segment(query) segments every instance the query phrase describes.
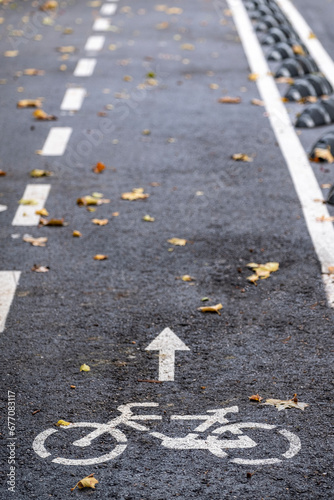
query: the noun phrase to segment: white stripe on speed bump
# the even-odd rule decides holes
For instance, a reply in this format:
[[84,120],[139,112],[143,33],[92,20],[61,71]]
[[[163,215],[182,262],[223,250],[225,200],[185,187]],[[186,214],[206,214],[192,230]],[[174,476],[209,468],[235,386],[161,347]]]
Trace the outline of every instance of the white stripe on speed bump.
[[86,94],[86,90],[82,88],[71,88],[66,90],[60,109],[63,110],[71,111],[75,111],[80,110],[81,107]]
[[28,184],[23,195],[22,199],[27,200],[32,200],[37,203],[30,205],[20,205],[18,208],[12,223],[13,226],[37,226],[40,220],[40,216],[35,214],[36,210],[41,210],[44,206],[48,196],[51,186],[52,185],[46,184]]
[[[260,95],[265,104],[272,127],[287,165],[294,184],[295,189],[299,198],[307,226],[324,275],[328,276],[329,268],[334,266],[334,230],[332,222],[318,222],[316,217],[329,216],[327,208],[324,204],[313,201],[324,197],[311,167],[306,154],[295,131],[277,88],[250,20],[244,6],[240,0],[227,0],[234,17],[235,24],[250,66],[251,72],[258,74],[257,84]],[[326,289],[329,305],[334,297],[334,285],[333,281],[326,280]]]
[[117,4],[103,4],[100,10],[100,15],[104,16],[114,15],[117,9]]
[[86,59],[84,58],[79,60],[75,69],[73,75],[77,77],[85,77],[90,76],[93,74],[96,64],[97,60],[92,58],[93,59]]
[[68,142],[72,132],[72,127],[54,127],[50,129],[47,139],[44,144],[41,154],[44,156],[62,156],[64,153]]
[[95,31],[108,31],[110,27],[110,20],[106,18],[97,18],[94,23],[92,28],[94,32]]
[[309,37],[312,32],[310,27],[306,22],[302,16],[289,0],[277,0],[278,4],[309,51],[311,55],[318,65],[320,69],[334,88],[334,62],[316,37]]
[[103,36],[91,36],[89,37],[88,38],[86,44],[84,48],[87,51],[98,51],[102,50],[103,47],[105,42],[105,37]]
[[20,271],[0,271],[0,333],[4,332],[6,320],[10,309],[11,304],[15,294],[16,288],[18,284],[21,273]]

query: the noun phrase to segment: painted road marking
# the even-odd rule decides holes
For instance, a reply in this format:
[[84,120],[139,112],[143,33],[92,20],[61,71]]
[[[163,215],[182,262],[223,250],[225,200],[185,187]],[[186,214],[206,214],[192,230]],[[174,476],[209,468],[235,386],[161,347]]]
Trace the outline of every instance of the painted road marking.
[[94,32],[95,31],[108,31],[110,27],[110,20],[106,18],[97,18],[94,23],[92,28]]
[[159,350],[159,381],[174,381],[175,367],[175,351],[178,350],[188,351],[190,350],[174,333],[171,329],[165,328],[149,345],[145,350]]
[[290,0],[277,0],[277,3],[284,13],[303,42],[318,65],[321,72],[327,77],[334,89],[334,63],[332,59],[326,51],[320,42],[316,37],[309,37],[312,32],[310,27],[302,16],[291,2]]
[[332,222],[317,222],[317,217],[329,217],[328,208],[324,205],[313,200],[323,198],[322,193],[303,147],[295,131],[275,83],[274,79],[271,75],[270,70],[245,8],[240,0],[227,0],[233,14],[235,23],[247,57],[251,72],[258,74],[257,84],[260,95],[265,104],[271,124],[293,181],[295,189],[299,198],[307,226],[317,255],[321,265],[329,305],[334,306],[334,282],[328,279],[329,267],[334,266],[334,230]]
[[17,210],[14,218],[12,222],[12,226],[36,226],[39,224],[40,216],[35,214],[36,210],[41,210],[44,206],[51,188],[51,185],[47,184],[28,184],[24,192],[22,199],[27,200],[32,200],[36,203],[32,205],[20,205]]
[[86,95],[86,90],[83,88],[71,88],[66,90],[60,109],[63,110],[72,111],[76,111],[80,110],[81,107],[84,99]]
[[44,156],[62,156],[64,153],[73,129],[70,127],[54,127],[50,129],[47,139],[44,144],[41,154]]
[[0,212],[6,211],[8,207],[5,205],[0,205]]
[[108,16],[110,15],[114,15],[117,9],[117,4],[103,4],[100,10],[100,15],[104,15]]
[[73,75],[79,77],[87,77],[92,75],[94,71],[97,61],[97,60],[93,58],[91,59],[84,58],[79,60],[74,71]]
[[0,333],[4,332],[6,321],[10,308],[12,302],[15,294],[16,288],[18,284],[21,273],[20,271],[0,271]]
[[89,36],[85,45],[84,50],[89,51],[98,51],[102,50],[103,47],[105,42],[105,37],[101,35],[102,36],[99,35],[95,36]]

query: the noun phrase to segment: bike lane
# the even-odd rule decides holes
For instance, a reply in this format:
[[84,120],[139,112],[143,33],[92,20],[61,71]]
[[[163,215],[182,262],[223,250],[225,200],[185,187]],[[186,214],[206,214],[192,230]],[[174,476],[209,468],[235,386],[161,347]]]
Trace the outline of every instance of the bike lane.
[[[95,78],[85,84],[91,96],[70,123],[74,131],[62,159],[46,159],[55,172],[48,208],[61,206],[71,225],[55,235],[40,227],[38,234],[50,237],[47,259],[52,271],[43,279],[27,272],[37,253],[11,255],[14,247],[6,246],[6,260],[26,271],[7,323],[3,346],[5,379],[9,390],[17,394],[17,498],[66,498],[76,481],[93,472],[99,481],[94,495],[98,498],[289,498],[327,495],[329,450],[326,441],[329,425],[327,410],[330,366],[326,354],[333,312],[328,308],[317,261],[288,172],[263,109],[250,105],[251,98],[259,98],[255,84],[247,80],[249,69],[228,11],[218,16],[211,4],[185,2],[169,15],[152,3],[128,8],[120,2],[114,21],[122,31],[107,42],[122,42],[120,62],[132,57],[133,63],[112,64],[109,52],[98,54]],[[134,411],[144,419],[120,422],[118,431],[96,437],[88,448],[70,445],[85,436],[94,423],[103,424],[119,416],[118,408],[128,403],[157,404]],[[73,207],[78,196],[97,190],[113,200],[110,206],[98,206],[98,216],[110,216],[111,211],[121,213],[104,228],[92,229],[85,208]],[[281,410],[248,402],[252,394],[285,399],[295,393],[310,406],[304,410]],[[280,270],[256,286],[247,283],[247,262],[280,261]],[[150,196],[145,202],[120,201],[120,194],[142,185]],[[117,114],[102,126],[95,112],[111,100]],[[115,169],[96,178],[87,172],[99,157]],[[221,316],[197,311],[207,296],[211,305],[222,303]],[[203,417],[225,408],[233,408],[224,421],[210,423]],[[239,164],[230,159],[235,152],[257,153],[252,163]],[[97,143],[84,154],[79,146],[89,128]],[[219,104],[216,99],[227,93],[243,97],[239,105]],[[128,92],[131,97],[121,102],[104,98],[110,93]],[[56,429],[54,425],[59,419],[88,425]],[[228,425],[229,444],[219,445],[223,424]],[[128,90],[122,80],[129,73],[137,85]],[[71,240],[71,230],[80,228],[85,240]],[[168,242],[174,236],[188,240],[183,248]],[[91,258],[97,253],[108,253],[108,260],[96,263]],[[92,463],[66,465],[61,460],[88,460]],[[159,80],[156,84],[137,89],[148,78]],[[177,336],[169,334],[151,345],[167,327]],[[110,459],[97,463],[95,459],[116,450]],[[59,118],[59,126],[69,126],[69,116]],[[152,223],[140,220],[147,213],[157,219]],[[84,362],[92,368],[88,373],[78,371]],[[176,279],[183,275],[194,276],[194,282]],[[36,437],[49,428],[52,432],[38,441]],[[161,22],[170,23],[163,29],[155,27]],[[253,421],[262,427],[247,428]],[[159,417],[146,422],[145,415]]]

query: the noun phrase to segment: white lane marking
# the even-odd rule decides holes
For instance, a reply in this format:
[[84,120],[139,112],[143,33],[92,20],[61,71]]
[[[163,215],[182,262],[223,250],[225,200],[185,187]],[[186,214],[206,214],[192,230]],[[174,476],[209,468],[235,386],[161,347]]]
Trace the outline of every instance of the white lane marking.
[[110,20],[106,18],[97,18],[94,23],[92,28],[94,32],[95,31],[108,31],[110,27]]
[[105,42],[105,37],[101,35],[102,36],[99,35],[95,36],[89,36],[85,45],[84,50],[89,51],[98,51],[102,50],[103,47]]
[[84,99],[86,95],[86,90],[83,88],[71,88],[66,90],[60,109],[63,110],[71,111],[75,111],[80,110],[81,107]]
[[277,0],[277,3],[291,23],[294,28],[309,51],[311,55],[317,63],[319,67],[334,88],[334,63],[332,59],[326,51],[318,39],[314,37],[309,38],[312,31],[310,27],[302,16],[291,2],[290,0]]
[[[328,274],[329,270],[334,264],[334,230],[332,222],[318,222],[316,217],[329,216],[326,206],[313,200],[322,199],[323,195],[317,181],[306,154],[295,131],[269,69],[262,50],[244,6],[240,0],[227,0],[233,14],[235,23],[246,54],[251,71],[259,75],[256,83],[261,97],[265,104],[273,130],[287,164],[296,191],[299,198],[305,219],[316,253],[320,262],[323,274]],[[330,283],[326,289],[328,300],[334,296],[334,282]],[[329,294],[329,287],[333,290]]]
[[62,156],[64,153],[73,129],[70,127],[54,127],[50,129],[47,139],[44,144],[41,154],[44,156]]
[[73,75],[79,77],[87,77],[92,75],[94,71],[96,64],[97,60],[92,58],[93,59],[88,59],[84,58],[79,60],[74,71]]
[[174,333],[171,329],[165,328],[149,345],[145,350],[159,350],[159,381],[174,381],[175,361],[175,350],[181,350],[188,351],[190,350]]
[[0,333],[4,332],[6,320],[10,309],[11,304],[15,294],[16,288],[18,284],[21,273],[20,271],[0,271]]
[[117,4],[103,4],[100,10],[100,15],[104,16],[114,15],[117,9]]
[[37,203],[33,205],[20,205],[17,210],[14,218],[12,222],[12,226],[36,226],[39,224],[40,216],[35,214],[36,210],[41,210],[44,206],[51,188],[51,185],[47,184],[43,184],[39,185],[35,184],[28,184],[25,190],[22,198],[28,200],[33,200]]
[[0,212],[6,211],[8,207],[5,205],[0,205]]

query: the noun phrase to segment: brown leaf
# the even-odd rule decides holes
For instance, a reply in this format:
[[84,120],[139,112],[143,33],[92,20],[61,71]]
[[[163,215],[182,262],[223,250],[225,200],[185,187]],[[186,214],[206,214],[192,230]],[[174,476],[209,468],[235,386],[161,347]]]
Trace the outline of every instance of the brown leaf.
[[308,38],[311,39],[315,39],[318,37],[314,34],[316,33],[310,32]]
[[306,54],[302,46],[298,44],[294,44],[292,47],[294,54],[299,55],[305,56]]
[[333,216],[327,217],[326,218],[323,214],[323,216],[318,217],[317,216],[316,221],[323,222],[334,222],[334,218]]
[[41,70],[30,68],[23,70],[23,74],[29,76],[41,76],[45,74],[45,71],[43,70]]
[[24,99],[19,101],[18,100],[17,107],[20,108],[34,107],[38,108],[42,107],[42,103],[41,99]]
[[78,482],[74,488],[71,488],[71,491],[74,491],[77,486],[80,489],[86,488],[90,488],[95,489],[95,485],[98,484],[99,481],[93,477],[94,475],[95,474],[90,474],[90,475],[84,478]]
[[8,174],[6,172],[1,169],[0,170],[0,176],[5,176]]
[[221,315],[220,311],[223,307],[224,306],[220,303],[214,306],[207,306],[198,308],[198,310],[204,313],[207,312],[215,312],[219,314],[217,315]]
[[220,98],[219,98],[217,102],[220,103],[239,103],[241,102],[241,98],[239,97],[235,97],[225,96]]
[[41,217],[40,220],[40,225],[47,226],[57,226],[59,227],[68,225],[69,224],[64,221],[64,218],[59,219],[53,218],[49,220],[46,219]]
[[105,169],[106,168],[104,164],[102,162],[98,162],[95,166],[94,168],[93,166],[93,172],[97,174],[98,174],[102,173]]
[[253,395],[249,397],[249,400],[252,401],[260,402],[263,398],[260,396],[258,395],[260,394],[255,394],[257,395]]
[[264,101],[259,99],[254,98],[254,99],[251,100],[251,104],[258,106],[264,106]]
[[131,191],[133,192],[126,192],[121,195],[121,199],[131,201],[147,199],[150,195],[144,193],[144,189],[142,188],[135,188]]
[[326,149],[320,148],[316,148],[314,152],[314,155],[316,159],[320,159],[329,162],[327,163],[332,163],[334,162],[334,158],[331,151],[331,147],[328,145]]
[[4,52],[4,56],[7,57],[16,57],[19,53],[19,51],[17,50],[8,50]]
[[76,230],[74,230],[72,234],[73,237],[81,237],[82,235],[82,233],[80,231]]
[[185,246],[187,242],[187,240],[186,239],[176,238],[172,238],[168,240],[167,241],[173,245],[178,246]]
[[107,219],[99,219],[95,218],[91,220],[93,221],[92,222],[97,225],[102,226],[106,225],[107,223],[108,225],[109,220]]
[[37,210],[36,209],[35,214],[38,215],[43,216],[47,216],[49,215],[48,211],[45,208],[41,208],[43,209]]
[[40,109],[33,111],[33,115],[36,120],[44,121],[48,121],[57,120],[57,117],[53,115],[48,115],[44,110]]
[[32,246],[45,247],[48,239],[47,237],[43,237],[35,238],[27,234],[23,236],[23,241],[30,243],[31,243]]
[[36,264],[31,268],[31,272],[32,271],[40,273],[44,273],[49,271],[51,269],[47,266],[37,265]]
[[49,171],[41,169],[34,169],[30,171],[30,176],[34,178],[38,178],[46,176],[51,176],[54,174],[50,171]]
[[237,153],[232,155],[232,159],[237,160],[235,161],[252,162],[253,160],[254,159],[250,157],[246,154],[241,153]]
[[62,46],[57,48],[57,51],[64,54],[64,53],[68,54],[69,53],[74,53],[76,51],[76,47],[72,46]]
[[58,2],[55,0],[49,0],[40,6],[40,10],[45,11],[52,10],[56,10],[58,7]]
[[276,82],[279,83],[290,84],[291,86],[294,82],[294,79],[290,77],[278,77],[280,78],[276,78]]
[[108,256],[106,255],[100,254],[98,254],[94,256],[94,260],[98,260],[99,261],[108,259]]
[[277,411],[281,411],[284,409],[292,408],[296,408],[302,410],[303,412],[305,408],[309,406],[308,404],[304,403],[298,402],[297,394],[293,394],[295,395],[290,400],[268,399],[267,399],[265,403],[262,404],[265,405],[270,405],[274,406],[279,410]]
[[80,206],[101,205],[101,199],[88,195],[77,199],[77,204]]

